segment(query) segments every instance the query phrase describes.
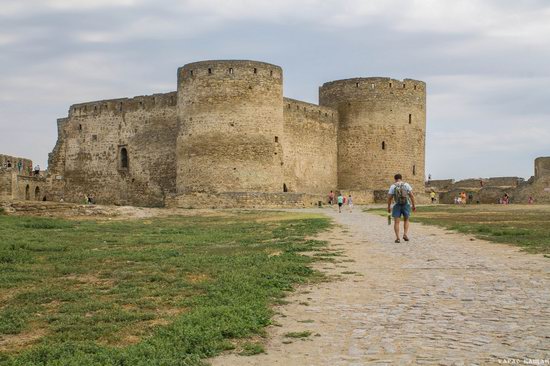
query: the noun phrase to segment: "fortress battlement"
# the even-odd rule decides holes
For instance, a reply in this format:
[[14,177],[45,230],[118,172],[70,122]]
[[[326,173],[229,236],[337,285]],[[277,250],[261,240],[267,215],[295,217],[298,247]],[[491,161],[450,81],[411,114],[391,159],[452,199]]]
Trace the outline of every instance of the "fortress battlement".
[[[402,80],[385,77],[360,77],[356,78],[352,78],[335,80],[323,83],[322,87],[326,87],[336,85],[349,85],[353,87],[359,87],[357,88],[365,87],[375,89],[377,87],[381,87],[391,89],[405,89],[412,86],[413,90],[420,90],[425,89],[426,84],[422,81],[408,78]],[[372,86],[374,83],[374,88]]]
[[146,109],[173,107],[176,107],[176,92],[170,92],[166,93],[161,93],[150,95],[137,96],[130,98],[121,98],[95,101],[80,103],[72,105],[69,109],[69,117],[82,117],[92,115],[97,115],[105,113],[122,113]]
[[285,113],[287,112],[298,113],[318,120],[322,122],[333,123],[338,123],[338,112],[334,109],[329,107],[321,106],[311,103],[301,101],[285,97],[283,100],[285,107]]
[[199,77],[222,78],[237,78],[248,79],[251,81],[263,78],[272,78],[282,80],[283,71],[279,66],[263,62],[246,60],[209,60],[186,64],[178,69],[178,84],[184,80],[192,80]]

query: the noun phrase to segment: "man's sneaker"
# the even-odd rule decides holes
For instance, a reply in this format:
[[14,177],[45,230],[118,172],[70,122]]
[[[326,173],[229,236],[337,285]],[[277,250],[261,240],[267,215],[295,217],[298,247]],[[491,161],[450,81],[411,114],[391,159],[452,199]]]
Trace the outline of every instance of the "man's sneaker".
[[408,236],[404,235],[403,238],[405,241],[409,241],[409,240]]
[[395,242],[396,243],[400,243],[400,239],[396,239]]

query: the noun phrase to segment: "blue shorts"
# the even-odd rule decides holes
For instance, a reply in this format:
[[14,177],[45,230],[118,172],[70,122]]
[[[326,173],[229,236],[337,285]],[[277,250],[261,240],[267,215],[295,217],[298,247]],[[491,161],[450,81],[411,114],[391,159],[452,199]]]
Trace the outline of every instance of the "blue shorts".
[[393,206],[392,213],[392,217],[395,218],[400,218],[402,215],[407,220],[410,216],[411,211],[411,207],[409,203],[405,204],[396,204]]

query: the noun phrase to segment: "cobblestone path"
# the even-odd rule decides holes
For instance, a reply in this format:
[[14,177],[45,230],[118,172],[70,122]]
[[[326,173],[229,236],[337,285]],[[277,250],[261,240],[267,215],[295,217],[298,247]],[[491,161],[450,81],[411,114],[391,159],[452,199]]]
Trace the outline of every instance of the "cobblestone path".
[[[340,275],[340,280],[301,287],[288,298],[289,304],[277,308],[279,313],[274,319],[280,326],[269,327],[266,354],[248,357],[229,354],[211,360],[214,366],[277,365],[331,365],[483,365],[534,362],[550,365],[550,259],[537,255],[526,254],[511,246],[476,240],[466,235],[451,233],[438,228],[412,223],[409,243],[394,244],[392,231],[384,217],[359,212],[339,214],[330,208],[311,212],[322,212],[334,218],[339,227],[320,238],[329,240],[331,249],[341,251],[344,256],[336,257],[337,263],[320,263],[316,266],[330,275]],[[311,335],[303,340],[284,337],[287,332],[311,331]]]

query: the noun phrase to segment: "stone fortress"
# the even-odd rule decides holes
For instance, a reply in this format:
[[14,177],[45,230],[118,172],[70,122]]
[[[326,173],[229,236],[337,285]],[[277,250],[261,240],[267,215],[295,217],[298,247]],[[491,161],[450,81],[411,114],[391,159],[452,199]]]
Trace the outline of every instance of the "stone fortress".
[[207,207],[308,205],[326,202],[329,191],[351,193],[357,203],[368,203],[385,193],[395,173],[400,172],[414,187],[423,188],[425,172],[426,86],[424,82],[410,79],[400,80],[379,77],[357,78],[328,82],[319,87],[319,105],[283,97],[283,70],[278,66],[262,62],[231,60],[189,63],[177,70],[177,91],[161,94],[99,101],[71,105],[68,117],[57,120],[58,140],[50,156],[47,176],[39,184],[42,199],[55,201],[82,202],[85,194],[93,194],[98,203],[148,206]]
[[[26,200],[84,202],[84,195],[93,195],[97,203],[108,204],[164,207],[252,207],[307,206],[327,201],[329,191],[352,194],[355,203],[384,202],[394,173],[400,172],[414,187],[420,202],[427,202],[427,196],[418,193],[436,191],[442,203],[452,203],[453,197],[465,189],[480,203],[495,203],[502,194],[508,193],[514,203],[526,202],[530,195],[538,202],[550,202],[550,158],[538,158],[535,163],[535,176],[527,181],[515,177],[485,179],[483,188],[477,179],[460,181],[442,180],[425,182],[426,86],[424,82],[410,79],[401,80],[379,77],[357,78],[328,82],[319,87],[319,105],[283,97],[283,70],[275,65],[254,61],[230,60],[226,61],[205,61],[188,64],[177,70],[177,91],[161,94],[98,101],[72,105],[66,118],[57,119],[58,140],[49,157],[48,171],[37,175],[31,172],[32,161],[0,154],[0,201]],[[21,169],[15,167],[20,160]]]

